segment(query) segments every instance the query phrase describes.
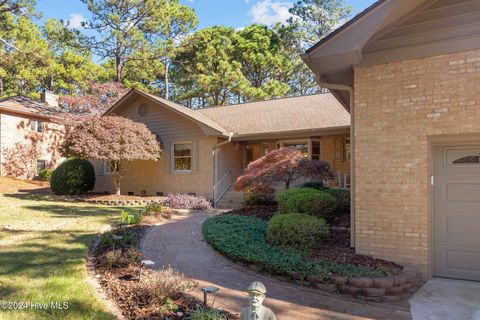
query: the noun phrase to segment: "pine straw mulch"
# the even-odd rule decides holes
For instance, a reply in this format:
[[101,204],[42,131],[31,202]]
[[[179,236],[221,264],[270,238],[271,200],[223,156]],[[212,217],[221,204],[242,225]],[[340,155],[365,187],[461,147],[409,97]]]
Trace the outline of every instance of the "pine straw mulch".
[[[104,262],[107,252],[112,249],[100,242],[94,254],[95,258],[95,271],[97,280],[101,285],[110,299],[114,301],[126,319],[152,319],[167,320],[186,319],[190,312],[204,304],[185,293],[178,293],[171,297],[171,301],[176,306],[175,310],[169,310],[158,303],[152,295],[144,291],[139,281],[140,263],[138,262],[133,263],[126,267],[110,268],[106,267]],[[141,225],[122,227],[114,234],[133,235],[133,242],[131,245],[117,244],[116,249],[122,248],[124,252],[131,247],[138,249],[141,240],[146,231],[151,225],[169,217],[147,217]],[[156,271],[144,268],[142,272],[142,284],[154,275]],[[228,320],[236,320],[239,318],[227,313],[223,313]]]

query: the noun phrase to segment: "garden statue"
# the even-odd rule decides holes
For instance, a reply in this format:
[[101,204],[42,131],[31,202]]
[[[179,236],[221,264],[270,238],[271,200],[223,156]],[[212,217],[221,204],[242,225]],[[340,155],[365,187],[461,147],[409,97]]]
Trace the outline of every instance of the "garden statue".
[[249,306],[242,310],[240,316],[240,320],[276,320],[275,314],[268,308],[262,305],[265,298],[266,292],[266,287],[260,282],[256,281],[251,283],[247,289],[249,296]]

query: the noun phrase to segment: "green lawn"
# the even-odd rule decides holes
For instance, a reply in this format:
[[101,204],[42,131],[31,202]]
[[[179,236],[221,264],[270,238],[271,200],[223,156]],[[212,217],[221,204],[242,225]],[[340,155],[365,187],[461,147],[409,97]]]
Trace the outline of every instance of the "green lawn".
[[34,197],[22,199],[13,195],[0,195],[0,301],[48,303],[53,302],[68,302],[69,306],[67,310],[0,310],[0,319],[115,319],[106,310],[105,305],[100,301],[94,290],[87,282],[85,258],[90,244],[97,234],[114,222],[118,222],[121,208],[117,208],[79,203],[58,202],[39,200],[43,197]]

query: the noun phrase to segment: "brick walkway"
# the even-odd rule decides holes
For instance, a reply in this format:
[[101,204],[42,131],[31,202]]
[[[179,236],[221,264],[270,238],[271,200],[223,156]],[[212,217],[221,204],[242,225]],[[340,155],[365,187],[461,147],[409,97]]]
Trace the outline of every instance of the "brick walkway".
[[[200,212],[185,216],[175,216],[172,220],[153,227],[148,231],[143,240],[141,247],[146,259],[150,259],[156,262],[157,266],[169,265],[178,269],[188,277],[199,282],[200,286],[192,294],[200,299],[204,299],[200,288],[210,285],[218,286],[220,290],[215,296],[214,306],[238,313],[246,303],[248,297],[244,291],[250,282],[257,280],[264,283],[268,291],[265,305],[271,308],[276,314],[278,320],[306,319],[319,320],[376,319],[405,320],[410,319],[410,313],[407,306],[395,306],[376,303],[368,303],[348,297],[325,293],[296,285],[258,274],[230,262],[212,249],[208,244],[203,241],[202,230],[202,223],[210,215],[206,213]],[[210,296],[209,302],[213,301]]]

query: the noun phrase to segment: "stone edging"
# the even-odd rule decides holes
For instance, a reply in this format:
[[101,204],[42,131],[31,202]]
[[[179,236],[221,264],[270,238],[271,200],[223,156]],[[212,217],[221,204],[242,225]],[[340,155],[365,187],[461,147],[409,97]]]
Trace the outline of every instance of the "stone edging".
[[101,237],[97,236],[94,242],[90,245],[88,253],[86,267],[87,265],[87,279],[89,283],[93,286],[97,294],[103,301],[106,306],[108,311],[115,316],[118,320],[126,320],[122,313],[120,309],[116,304],[114,300],[110,299],[97,279],[98,274],[96,273],[95,266],[95,260],[94,253],[98,247]]
[[107,205],[114,206],[128,206],[143,205],[147,205],[153,203],[157,203],[160,201],[158,200],[138,200],[140,199],[132,200],[93,200],[77,198],[75,201],[88,203],[93,204]]
[[[337,292],[350,295],[357,297],[363,297],[369,300],[380,301],[398,301],[406,299],[417,290],[422,282],[421,274],[416,268],[410,267],[405,267],[398,275],[374,277],[358,277],[332,276],[330,283],[323,283],[319,277],[313,275],[307,276],[305,280],[310,286],[320,290],[332,293]],[[291,273],[290,277],[298,282],[301,282],[297,273]]]

